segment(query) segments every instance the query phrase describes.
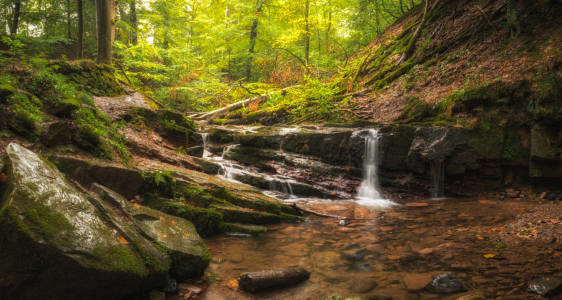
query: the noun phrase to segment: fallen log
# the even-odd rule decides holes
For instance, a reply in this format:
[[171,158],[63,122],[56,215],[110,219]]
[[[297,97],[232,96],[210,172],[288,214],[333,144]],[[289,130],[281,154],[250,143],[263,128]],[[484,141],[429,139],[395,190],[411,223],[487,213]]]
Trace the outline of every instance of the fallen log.
[[241,274],[239,280],[239,285],[242,290],[249,292],[257,292],[279,288],[297,284],[307,280],[310,278],[310,273],[304,268],[300,266],[293,266],[277,269],[267,270],[256,272],[249,272]]
[[203,119],[212,117],[223,113],[227,113],[241,108],[252,103],[260,100],[272,95],[285,92],[289,90],[300,86],[298,85],[296,86],[288,87],[281,90],[276,91],[260,96],[255,97],[234,103],[213,111],[205,114],[199,117],[199,119]]

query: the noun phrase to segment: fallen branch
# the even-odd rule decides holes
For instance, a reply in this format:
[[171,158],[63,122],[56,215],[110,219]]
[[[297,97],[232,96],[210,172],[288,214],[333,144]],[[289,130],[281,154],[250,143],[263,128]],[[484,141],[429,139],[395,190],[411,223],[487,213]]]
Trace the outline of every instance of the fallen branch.
[[204,119],[209,118],[222,113],[227,113],[241,108],[247,105],[260,100],[266,97],[280,93],[282,93],[294,88],[299,87],[299,85],[290,87],[280,90],[276,91],[260,96],[255,97],[234,103],[213,111],[205,114],[199,117],[199,119]]

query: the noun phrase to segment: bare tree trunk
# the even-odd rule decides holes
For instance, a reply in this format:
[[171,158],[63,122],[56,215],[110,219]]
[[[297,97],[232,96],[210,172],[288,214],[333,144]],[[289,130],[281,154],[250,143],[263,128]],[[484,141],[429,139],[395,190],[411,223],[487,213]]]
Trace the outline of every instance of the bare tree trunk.
[[508,23],[511,28],[511,34],[512,38],[516,38],[520,35],[521,31],[521,27],[517,16],[517,7],[516,9],[517,1],[515,0],[509,0],[508,3],[507,13],[507,17]]
[[13,20],[11,28],[11,35],[13,35],[17,34],[18,29],[19,25],[19,21],[21,13],[21,0],[17,0],[15,3],[13,13]]
[[99,63],[111,65],[112,55],[112,35],[111,31],[112,27],[111,22],[111,7],[112,9],[110,2],[113,0],[95,0],[96,8],[97,37],[98,55],[97,62]]
[[131,26],[133,30],[132,35],[132,41],[133,45],[137,45],[138,41],[138,35],[137,31],[138,27],[137,22],[136,4],[136,0],[131,0],[130,5],[130,26]]
[[257,29],[259,22],[259,16],[262,10],[263,6],[264,0],[258,0],[257,5],[256,17],[254,19],[250,32],[250,44],[248,52],[249,52],[249,55],[246,67],[246,79],[248,82],[250,81],[252,64],[253,62],[253,57],[257,36]]
[[310,49],[310,37],[309,18],[309,1],[311,0],[306,0],[305,7],[305,59],[307,64],[309,63]]
[[77,43],[77,59],[83,59],[83,44],[84,26],[83,5],[83,0],[77,0],[78,22]]
[[115,40],[116,35],[116,31],[117,11],[117,0],[109,0],[110,8],[109,12],[110,14],[110,25],[111,41],[112,45]]
[[66,14],[67,20],[67,39],[69,40],[67,43],[68,51],[68,55],[70,59],[72,48],[72,44],[70,41],[72,37],[71,34],[71,9],[70,0],[68,0],[66,1],[67,9],[67,16]]
[[330,0],[329,7],[328,20],[328,24],[325,35],[325,44],[326,52],[328,52],[329,48],[329,39],[332,23],[332,7],[331,2]]

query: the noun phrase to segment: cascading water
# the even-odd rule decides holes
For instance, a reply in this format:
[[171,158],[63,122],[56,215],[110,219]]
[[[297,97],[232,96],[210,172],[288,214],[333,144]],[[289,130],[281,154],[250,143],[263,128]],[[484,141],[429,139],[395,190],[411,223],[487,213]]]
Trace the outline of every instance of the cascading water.
[[369,130],[365,140],[365,151],[363,165],[363,180],[358,193],[357,199],[358,199],[357,203],[368,206],[381,206],[386,207],[396,205],[396,203],[381,198],[381,194],[379,185],[378,170],[378,157],[379,139],[378,130]]
[[207,152],[208,139],[209,135],[208,133],[201,133],[203,142],[203,147],[204,149],[203,154],[203,158],[206,158],[211,156],[211,154],[208,150]]
[[444,197],[444,176],[445,174],[444,169],[444,165],[445,165],[442,161],[438,159],[433,159],[435,160],[431,160],[430,165],[431,180],[432,186],[431,191],[431,195],[433,199],[442,198]]
[[379,188],[379,183],[377,170],[378,148],[378,130],[369,130],[369,133],[365,139],[365,150],[363,166],[363,181],[359,189],[358,198],[363,199],[367,199],[376,200],[381,199]]

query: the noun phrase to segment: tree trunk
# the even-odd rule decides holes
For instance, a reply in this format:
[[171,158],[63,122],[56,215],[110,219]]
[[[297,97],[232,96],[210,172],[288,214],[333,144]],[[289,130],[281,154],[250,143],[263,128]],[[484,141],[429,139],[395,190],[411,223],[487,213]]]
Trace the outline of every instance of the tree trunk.
[[70,41],[72,37],[71,34],[71,5],[70,0],[68,0],[66,1],[67,9],[67,16],[66,14],[67,20],[67,39],[69,40],[67,43],[68,51],[68,55],[70,59],[72,48],[72,44]]
[[99,63],[111,65],[112,53],[112,36],[111,31],[112,27],[111,22],[111,4],[112,0],[95,0],[96,8],[97,37],[98,56],[97,61]]
[[136,0],[131,0],[130,5],[130,27],[131,25],[133,31],[132,34],[132,41],[133,45],[137,45],[138,41],[138,36],[137,29],[138,27],[137,22],[136,4]]
[[310,47],[310,42],[309,13],[309,0],[306,0],[305,7],[305,60],[307,64],[309,63]]
[[329,39],[332,23],[332,7],[331,2],[330,0],[329,6],[328,21],[328,25],[326,30],[325,39],[325,44],[326,52],[330,51],[329,50]]
[[78,20],[77,44],[77,59],[83,59],[83,44],[84,26],[83,5],[83,0],[77,0]]
[[13,20],[11,28],[11,35],[13,35],[17,34],[18,29],[19,25],[19,21],[21,13],[21,0],[17,0],[15,3],[13,13]]
[[116,33],[117,10],[117,0],[109,0],[110,8],[109,12],[110,14],[110,27],[111,41],[111,45],[115,41]]
[[254,19],[250,32],[250,43],[248,52],[249,52],[248,56],[249,55],[246,67],[246,79],[248,82],[250,81],[252,64],[253,62],[253,57],[257,36],[257,29],[259,22],[259,16],[262,10],[264,0],[258,0],[257,5],[256,16]]
[[511,28],[511,34],[512,38],[516,38],[520,35],[521,31],[521,27],[517,16],[517,7],[516,9],[517,1],[515,0],[510,0],[508,1],[507,14],[507,19],[508,23]]

